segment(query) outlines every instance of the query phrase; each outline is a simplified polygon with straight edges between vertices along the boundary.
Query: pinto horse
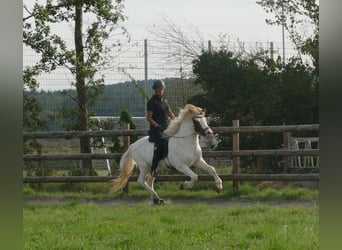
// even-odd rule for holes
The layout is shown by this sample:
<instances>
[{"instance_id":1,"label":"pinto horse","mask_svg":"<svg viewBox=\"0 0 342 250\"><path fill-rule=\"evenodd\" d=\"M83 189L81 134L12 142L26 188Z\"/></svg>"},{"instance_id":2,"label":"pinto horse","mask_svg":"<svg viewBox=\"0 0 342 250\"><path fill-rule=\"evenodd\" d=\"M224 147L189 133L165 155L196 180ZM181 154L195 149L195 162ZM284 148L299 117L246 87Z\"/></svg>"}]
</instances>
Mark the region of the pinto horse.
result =
<instances>
[{"instance_id":1,"label":"pinto horse","mask_svg":"<svg viewBox=\"0 0 342 250\"><path fill-rule=\"evenodd\" d=\"M190 181L185 181L180 187L186 189L191 189L198 179L198 175L191 170L190 165L204 170L214 178L216 183L216 191L219 192L222 190L222 181L216 172L215 168L207 163L202 156L202 151L199 142L199 135L205 136L209 141L213 136L213 130L208 126L205 114L205 110L188 103L180 112L178 116L170 122L168 128L164 131L164 135L169 138L168 154L165 158L159 161L158 168L172 167L184 174L190 177ZM154 184L155 178L150 174L150 170L152 161L154 144L148 141L148 135L131 144L121 158L120 163L120 176L116 179L110 181L113 183L112 190L114 193L125 187L129 178L132 174L135 167L139 168L139 174L138 181L150 194L155 204L163 204L165 200L162 200L154 189Z\"/></svg>"}]
</instances>

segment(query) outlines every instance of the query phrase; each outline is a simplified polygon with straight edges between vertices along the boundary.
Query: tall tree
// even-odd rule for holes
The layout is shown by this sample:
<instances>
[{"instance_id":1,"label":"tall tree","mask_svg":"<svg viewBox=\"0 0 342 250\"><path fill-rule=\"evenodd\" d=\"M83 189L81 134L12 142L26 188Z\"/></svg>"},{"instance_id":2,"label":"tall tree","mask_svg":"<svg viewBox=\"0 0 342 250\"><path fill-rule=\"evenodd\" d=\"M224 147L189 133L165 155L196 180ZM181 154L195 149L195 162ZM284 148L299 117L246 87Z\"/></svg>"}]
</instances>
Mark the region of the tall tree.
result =
<instances>
[{"instance_id":1,"label":"tall tree","mask_svg":"<svg viewBox=\"0 0 342 250\"><path fill-rule=\"evenodd\" d=\"M193 71L197 78L195 82L203 88L204 92L191 98L189 102L196 105L208 107L208 113L214 118L215 126L230 126L232 120L239 119L241 125L263 125L288 124L309 124L318 122L318 97L313 86L315 80L310 70L295 61L291 61L284 66L279 60L275 62L262 54L251 57L241 56L226 50L220 50L211 52L204 52L198 59L194 60ZM241 148L280 148L282 141L281 135L258 135L246 134L240 138ZM264 165L267 170L278 171L278 161L271 161ZM228 137L221 137L222 141L218 149L232 147ZM250 166L251 162L245 158L240 164L244 167ZM262 166L262 158L259 157L257 166Z\"/></svg>"},{"instance_id":2,"label":"tall tree","mask_svg":"<svg viewBox=\"0 0 342 250\"><path fill-rule=\"evenodd\" d=\"M120 34L127 34L126 30L121 24L126 18L123 14L123 0L46 0L44 4L37 1L31 10L24 6L25 14L24 19L23 38L24 44L31 48L40 55L40 59L32 68L27 68L26 73L32 76L37 76L43 72L48 73L53 71L58 67L63 67L67 69L74 75L76 82L72 83L76 88L76 96L69 96L76 102L77 106L76 112L70 112L76 115L75 124L69 128L82 131L89 130L89 107L96 102L102 90L103 86L104 76L100 74L101 68L106 66L109 62L111 49L120 46L120 41L114 39L110 35L120 30ZM69 23L73 24L74 34L74 42L73 46L69 46L62 36L52 32L53 28L61 24ZM83 153L91 153L90 141L89 138L80 138L80 151ZM95 173L90 160L83 160L82 165L85 174L91 175ZM109 37L115 42L108 42ZM87 22L83 22L86 18Z\"/></svg>"},{"instance_id":3,"label":"tall tree","mask_svg":"<svg viewBox=\"0 0 342 250\"><path fill-rule=\"evenodd\" d=\"M260 0L255 2L260 5L266 12L274 15L273 19L266 19L266 23L270 25L284 25L284 28L288 31L290 42L291 40L297 49L299 58L301 59L301 55L305 55L309 56L312 62L314 71L313 73L318 77L319 67L319 0Z\"/></svg>"},{"instance_id":4,"label":"tall tree","mask_svg":"<svg viewBox=\"0 0 342 250\"><path fill-rule=\"evenodd\" d=\"M42 120L40 116L41 112L41 107L36 99L28 94L28 91L35 91L38 86L34 79L30 78L31 74L29 74L25 71L26 80L25 78L24 80L26 83L25 89L23 91L23 130L29 132L39 130L47 130L47 123L43 120ZM41 152L41 145L35 140L24 140L24 144L23 153L31 153L34 151Z\"/></svg>"},{"instance_id":5,"label":"tall tree","mask_svg":"<svg viewBox=\"0 0 342 250\"><path fill-rule=\"evenodd\" d=\"M260 5L266 12L274 15L272 19L267 19L266 22L270 25L283 25L287 31L290 39L297 49L298 55L293 57L289 60L288 64L283 66L282 79L283 85L280 87L283 89L284 105L285 109L291 110L288 105L299 106L307 106L308 113L303 112L303 114L295 118L294 114L296 114L298 110L295 109L296 113L287 112L287 117L289 120L284 122L304 122L299 117L305 117L306 121L318 122L318 111L319 105L318 101L319 89L319 0L258 0L256 3ZM311 63L306 62L301 58L304 55L311 59ZM305 94L306 91L306 97L301 100L297 99ZM287 95L287 101L285 97ZM288 100L292 98L290 102ZM308 117L310 113L310 118Z\"/></svg>"}]
</instances>

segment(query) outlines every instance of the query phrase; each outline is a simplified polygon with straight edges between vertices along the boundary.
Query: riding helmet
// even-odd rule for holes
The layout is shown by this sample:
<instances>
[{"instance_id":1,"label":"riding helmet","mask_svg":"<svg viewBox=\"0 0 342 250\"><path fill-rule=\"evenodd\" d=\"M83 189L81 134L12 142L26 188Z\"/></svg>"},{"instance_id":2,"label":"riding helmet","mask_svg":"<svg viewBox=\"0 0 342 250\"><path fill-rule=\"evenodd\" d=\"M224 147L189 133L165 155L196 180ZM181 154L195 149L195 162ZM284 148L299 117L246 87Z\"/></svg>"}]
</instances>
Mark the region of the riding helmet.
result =
<instances>
[{"instance_id":1,"label":"riding helmet","mask_svg":"<svg viewBox=\"0 0 342 250\"><path fill-rule=\"evenodd\" d=\"M152 88L153 89L155 90L160 87L165 88L165 84L163 80L157 80L155 81L154 82Z\"/></svg>"}]
</instances>

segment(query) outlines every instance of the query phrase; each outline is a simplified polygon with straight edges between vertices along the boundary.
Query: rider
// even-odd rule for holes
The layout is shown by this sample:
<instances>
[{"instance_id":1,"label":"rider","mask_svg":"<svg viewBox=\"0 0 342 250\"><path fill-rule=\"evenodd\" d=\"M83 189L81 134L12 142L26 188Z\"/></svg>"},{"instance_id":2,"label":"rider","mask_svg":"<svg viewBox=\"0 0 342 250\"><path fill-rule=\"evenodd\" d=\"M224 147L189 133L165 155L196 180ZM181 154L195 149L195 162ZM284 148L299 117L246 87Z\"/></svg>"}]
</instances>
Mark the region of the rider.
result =
<instances>
[{"instance_id":1,"label":"rider","mask_svg":"<svg viewBox=\"0 0 342 250\"><path fill-rule=\"evenodd\" d=\"M164 149L167 143L167 139L162 138L162 132L167 128L168 124L168 118L174 119L175 115L174 114L167 103L163 98L165 90L165 83L161 80L156 80L153 84L152 88L155 92L154 94L147 103L147 120L150 124L149 137L149 141L156 143L154 147L154 152L151 169L151 175L156 178L157 173L156 169L159 161L164 157L165 150Z\"/></svg>"}]
</instances>

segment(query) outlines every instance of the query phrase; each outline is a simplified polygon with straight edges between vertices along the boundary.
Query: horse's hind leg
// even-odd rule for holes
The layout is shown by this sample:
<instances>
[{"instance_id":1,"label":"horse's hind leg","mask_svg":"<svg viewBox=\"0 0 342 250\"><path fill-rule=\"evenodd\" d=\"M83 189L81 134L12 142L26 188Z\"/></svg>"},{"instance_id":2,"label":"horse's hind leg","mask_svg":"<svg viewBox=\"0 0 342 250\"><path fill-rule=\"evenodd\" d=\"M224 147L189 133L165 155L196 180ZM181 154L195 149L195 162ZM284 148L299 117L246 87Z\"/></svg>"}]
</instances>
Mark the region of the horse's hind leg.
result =
<instances>
[{"instance_id":1,"label":"horse's hind leg","mask_svg":"<svg viewBox=\"0 0 342 250\"><path fill-rule=\"evenodd\" d=\"M153 187L154 185L154 178L148 173L147 168L148 167L143 167L139 166L140 171L139 176L137 181L139 182L141 186L145 188L150 194L152 199L155 204L164 204L164 200L160 198L156 191L155 191Z\"/></svg>"},{"instance_id":2,"label":"horse's hind leg","mask_svg":"<svg viewBox=\"0 0 342 250\"><path fill-rule=\"evenodd\" d=\"M202 158L194 164L194 166L206 171L209 174L214 177L216 184L216 190L217 192L221 192L223 187L222 185L222 181L220 177L218 175L214 167L210 165Z\"/></svg>"}]
</instances>

